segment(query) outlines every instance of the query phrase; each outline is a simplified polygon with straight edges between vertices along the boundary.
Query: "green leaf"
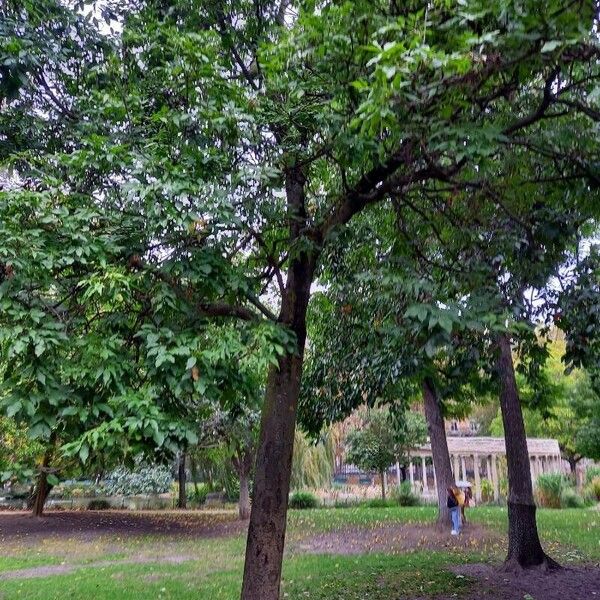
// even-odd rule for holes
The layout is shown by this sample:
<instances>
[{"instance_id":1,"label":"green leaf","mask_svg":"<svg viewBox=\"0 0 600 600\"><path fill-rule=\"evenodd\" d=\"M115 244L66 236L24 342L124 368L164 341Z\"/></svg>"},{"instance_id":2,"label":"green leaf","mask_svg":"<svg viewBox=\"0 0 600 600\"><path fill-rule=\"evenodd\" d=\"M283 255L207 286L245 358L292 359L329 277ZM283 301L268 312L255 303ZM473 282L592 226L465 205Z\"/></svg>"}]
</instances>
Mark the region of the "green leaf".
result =
<instances>
[{"instance_id":1,"label":"green leaf","mask_svg":"<svg viewBox=\"0 0 600 600\"><path fill-rule=\"evenodd\" d=\"M541 51L542 53L546 53L554 51L557 48L561 46L563 42L562 42L558 40L551 40L553 41L548 41L542 46Z\"/></svg>"},{"instance_id":2,"label":"green leaf","mask_svg":"<svg viewBox=\"0 0 600 600\"><path fill-rule=\"evenodd\" d=\"M79 451L79 457L82 463L86 462L89 456L89 446L86 444L82 444L82 445Z\"/></svg>"}]
</instances>

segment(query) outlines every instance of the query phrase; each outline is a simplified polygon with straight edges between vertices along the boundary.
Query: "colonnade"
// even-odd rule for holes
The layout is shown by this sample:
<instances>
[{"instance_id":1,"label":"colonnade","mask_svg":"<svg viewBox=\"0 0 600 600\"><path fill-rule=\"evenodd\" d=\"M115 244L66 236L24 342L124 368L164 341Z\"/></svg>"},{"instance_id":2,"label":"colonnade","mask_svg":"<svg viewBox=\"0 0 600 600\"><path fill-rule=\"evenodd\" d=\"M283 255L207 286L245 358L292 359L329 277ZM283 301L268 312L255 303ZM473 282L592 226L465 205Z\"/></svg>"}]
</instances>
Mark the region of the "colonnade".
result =
<instances>
[{"instance_id":1,"label":"colonnade","mask_svg":"<svg viewBox=\"0 0 600 600\"><path fill-rule=\"evenodd\" d=\"M469 481L472 485L473 493L476 500L481 502L483 494L482 483L485 478L491 487L488 492L495 500L499 500L501 482L506 476L506 463L503 438L449 438L448 443L452 468L455 481ZM563 472L563 467L558 444L555 440L533 440L528 440L531 476L534 484L539 475L546 473ZM408 476L412 486L418 489L425 496L437 494L437 483L432 462L431 450L428 445L416 450L407 462ZM468 448L468 446L476 447L477 452ZM494 451L486 451L485 445ZM396 465L398 475L400 466Z\"/></svg>"}]
</instances>

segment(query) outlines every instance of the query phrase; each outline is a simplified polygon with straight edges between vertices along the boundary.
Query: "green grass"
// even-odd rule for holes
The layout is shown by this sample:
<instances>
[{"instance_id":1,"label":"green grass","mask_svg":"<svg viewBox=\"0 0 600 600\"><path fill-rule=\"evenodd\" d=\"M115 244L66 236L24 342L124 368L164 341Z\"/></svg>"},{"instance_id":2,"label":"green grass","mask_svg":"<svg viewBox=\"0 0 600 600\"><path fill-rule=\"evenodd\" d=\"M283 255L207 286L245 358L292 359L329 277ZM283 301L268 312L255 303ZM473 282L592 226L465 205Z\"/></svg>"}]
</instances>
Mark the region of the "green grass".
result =
<instances>
[{"instance_id":1,"label":"green grass","mask_svg":"<svg viewBox=\"0 0 600 600\"><path fill-rule=\"evenodd\" d=\"M600 560L600 511L593 509L538 509L537 514L538 529L543 543L551 555L555 555L559 561L580 560ZM503 531L507 531L507 509L503 507L480 507L469 512L473 520L490 527Z\"/></svg>"},{"instance_id":2,"label":"green grass","mask_svg":"<svg viewBox=\"0 0 600 600\"><path fill-rule=\"evenodd\" d=\"M458 578L445 568L456 561L456 556L435 552L398 555L373 554L356 557L318 556L298 556L290 558L285 564L282 589L286 599L311 598L317 600L343 599L348 600L385 600L398 598L398 590L402 590L403 597L439 594L451 587L455 591L468 588L470 582L465 578ZM97 568L82 568L72 573L36 579L11 580L2 582L0 588L3 598L25 598L33 600L50 600L68 598L103 600L160 598L181 600L204 598L215 600L232 600L238 598L241 581L242 564L239 559L222 566L219 571L213 571L199 560L175 566L155 565L128 565ZM482 557L472 556L463 560L474 560Z\"/></svg>"},{"instance_id":3,"label":"green grass","mask_svg":"<svg viewBox=\"0 0 600 600\"><path fill-rule=\"evenodd\" d=\"M211 600L238 600L243 566L244 536L239 536L211 539L179 539L150 536L134 538L108 538L85 543L81 541L48 539L34 549L12 542L9 549L0 547L0 572L66 562L75 568L71 572L31 579L0 580L0 599L52 600L56 599L133 600L151 598L181 600L203 598ZM375 553L352 556L311 555L291 552L286 555L282 587L285 600L401 600L409 598L433 598L450 590L458 594L469 589L471 582L466 578L457 577L448 569L451 565L502 558L505 544L501 540L496 548L475 548L471 551L418 551L394 554ZM349 527L375 528L385 524L407 523L420 524L430 522L435 518L435 507L411 507L322 509L289 512L288 539L292 541L321 532L328 532ZM593 510L571 509L558 511L540 510L538 516L541 535L550 553L562 562L600 559L600 512ZM502 532L506 530L507 510L497 507L478 507L468 512L473 521ZM176 554L189 559L179 564L126 562L142 555L147 561Z\"/></svg>"}]
</instances>

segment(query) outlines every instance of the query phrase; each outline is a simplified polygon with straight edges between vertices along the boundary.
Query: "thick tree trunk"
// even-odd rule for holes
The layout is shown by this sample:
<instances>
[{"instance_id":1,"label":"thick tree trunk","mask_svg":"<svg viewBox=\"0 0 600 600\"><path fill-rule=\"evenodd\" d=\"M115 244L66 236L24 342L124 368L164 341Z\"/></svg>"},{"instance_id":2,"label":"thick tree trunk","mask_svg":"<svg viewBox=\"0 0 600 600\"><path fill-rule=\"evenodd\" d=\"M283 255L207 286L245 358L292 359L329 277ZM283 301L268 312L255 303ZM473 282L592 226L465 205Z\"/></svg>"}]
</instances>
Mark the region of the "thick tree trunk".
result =
<instances>
[{"instance_id":1,"label":"thick tree trunk","mask_svg":"<svg viewBox=\"0 0 600 600\"><path fill-rule=\"evenodd\" d=\"M446 437L444 420L439 400L432 380L426 378L423 382L423 394L426 420L429 434L437 486L438 504L438 525L445 528L450 525L450 512L447 506L447 488L455 485Z\"/></svg>"},{"instance_id":2,"label":"thick tree trunk","mask_svg":"<svg viewBox=\"0 0 600 600\"><path fill-rule=\"evenodd\" d=\"M278 600L284 545L295 426L306 335L306 314L316 258L302 253L291 262L287 275L286 287L283 295L279 321L295 333L298 348L294 354L286 354L279 359L278 367L270 367L267 383L256 462L252 507L247 542L241 600ZM294 221L289 227L296 236L303 221L303 181L296 179L286 183L288 199L295 203L295 213L290 214L292 218L300 217L297 226Z\"/></svg>"},{"instance_id":3,"label":"thick tree trunk","mask_svg":"<svg viewBox=\"0 0 600 600\"><path fill-rule=\"evenodd\" d=\"M380 472L381 486L382 500L386 501L386 487L385 472L381 471L383 472Z\"/></svg>"},{"instance_id":4,"label":"thick tree trunk","mask_svg":"<svg viewBox=\"0 0 600 600\"><path fill-rule=\"evenodd\" d=\"M500 401L505 437L509 489L508 504L509 535L507 560L506 567L529 567L541 565L552 567L559 566L544 553L539 539L536 522L536 508L533 496L533 490L526 436L522 412L515 375L509 335L505 333L498 336L499 354L497 367L500 383Z\"/></svg>"},{"instance_id":5,"label":"thick tree trunk","mask_svg":"<svg viewBox=\"0 0 600 600\"><path fill-rule=\"evenodd\" d=\"M250 518L251 507L250 505L249 482L248 474L243 472L240 476L240 493L238 506L239 512L239 516L241 520L246 520Z\"/></svg>"},{"instance_id":6,"label":"thick tree trunk","mask_svg":"<svg viewBox=\"0 0 600 600\"><path fill-rule=\"evenodd\" d=\"M35 488L33 492L32 503L32 516L39 518L43 516L44 508L47 498L53 486L48 483L48 470L52 454L52 449L50 448L45 452Z\"/></svg>"},{"instance_id":7,"label":"thick tree trunk","mask_svg":"<svg viewBox=\"0 0 600 600\"><path fill-rule=\"evenodd\" d=\"M186 455L183 451L179 453L178 468L178 498L177 507L184 510L187 506L186 479Z\"/></svg>"}]
</instances>

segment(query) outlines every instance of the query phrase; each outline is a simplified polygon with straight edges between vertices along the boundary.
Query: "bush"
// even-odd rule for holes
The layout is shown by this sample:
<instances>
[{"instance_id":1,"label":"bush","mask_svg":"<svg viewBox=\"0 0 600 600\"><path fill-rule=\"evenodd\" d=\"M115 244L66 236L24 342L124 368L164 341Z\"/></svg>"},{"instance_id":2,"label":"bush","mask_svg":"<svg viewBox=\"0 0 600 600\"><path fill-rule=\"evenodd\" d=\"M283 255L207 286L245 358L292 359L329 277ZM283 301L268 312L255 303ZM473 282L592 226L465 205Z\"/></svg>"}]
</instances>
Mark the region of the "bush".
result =
<instances>
[{"instance_id":1,"label":"bush","mask_svg":"<svg viewBox=\"0 0 600 600\"><path fill-rule=\"evenodd\" d=\"M592 479L586 487L586 489L591 497L597 501L600 501L600 475Z\"/></svg>"},{"instance_id":2,"label":"bush","mask_svg":"<svg viewBox=\"0 0 600 600\"><path fill-rule=\"evenodd\" d=\"M592 483L594 479L600 479L600 466L594 466L596 465L592 466L591 466L586 469L585 478L586 483L588 484Z\"/></svg>"},{"instance_id":3,"label":"bush","mask_svg":"<svg viewBox=\"0 0 600 600\"><path fill-rule=\"evenodd\" d=\"M398 487L393 488L391 495L395 502L401 506L418 506L420 503L420 499L412 490L410 482L406 481L397 486Z\"/></svg>"},{"instance_id":4,"label":"bush","mask_svg":"<svg viewBox=\"0 0 600 600\"><path fill-rule=\"evenodd\" d=\"M99 499L94 499L89 502L87 506L87 510L107 510L111 508L110 504L107 500Z\"/></svg>"},{"instance_id":5,"label":"bush","mask_svg":"<svg viewBox=\"0 0 600 600\"><path fill-rule=\"evenodd\" d=\"M52 497L66 499L88 497L95 497L98 493L98 487L93 482L85 481L65 481L53 487L51 493Z\"/></svg>"},{"instance_id":6,"label":"bush","mask_svg":"<svg viewBox=\"0 0 600 600\"><path fill-rule=\"evenodd\" d=\"M208 485L204 483L200 483L196 486L192 486L188 485L186 488L186 495L189 502L201 505L205 503L209 490Z\"/></svg>"},{"instance_id":7,"label":"bush","mask_svg":"<svg viewBox=\"0 0 600 600\"><path fill-rule=\"evenodd\" d=\"M562 474L554 473L543 474L538 477L536 483L536 489L540 506L547 508L561 508L561 498L565 489L567 488L567 482Z\"/></svg>"},{"instance_id":8,"label":"bush","mask_svg":"<svg viewBox=\"0 0 600 600\"><path fill-rule=\"evenodd\" d=\"M362 506L370 508L389 508L397 505L397 502L393 499L388 499L377 498L366 501Z\"/></svg>"},{"instance_id":9,"label":"bush","mask_svg":"<svg viewBox=\"0 0 600 600\"><path fill-rule=\"evenodd\" d=\"M107 478L105 485L105 490L108 495L125 495L156 494L169 492L171 488L172 478L171 471L167 466L157 465L142 466L138 465L133 471L124 467L120 467L114 470Z\"/></svg>"},{"instance_id":10,"label":"bush","mask_svg":"<svg viewBox=\"0 0 600 600\"><path fill-rule=\"evenodd\" d=\"M289 503L289 507L293 509L308 509L315 508L319 506L319 501L317 497L310 492L304 491L298 491L293 493L290 499Z\"/></svg>"},{"instance_id":11,"label":"bush","mask_svg":"<svg viewBox=\"0 0 600 600\"><path fill-rule=\"evenodd\" d=\"M583 498L577 494L573 488L565 488L562 492L560 502L562 508L585 508L585 502Z\"/></svg>"},{"instance_id":12,"label":"bush","mask_svg":"<svg viewBox=\"0 0 600 600\"><path fill-rule=\"evenodd\" d=\"M481 480L481 486L482 502L491 502L494 498L494 488L492 482L486 478Z\"/></svg>"}]
</instances>

